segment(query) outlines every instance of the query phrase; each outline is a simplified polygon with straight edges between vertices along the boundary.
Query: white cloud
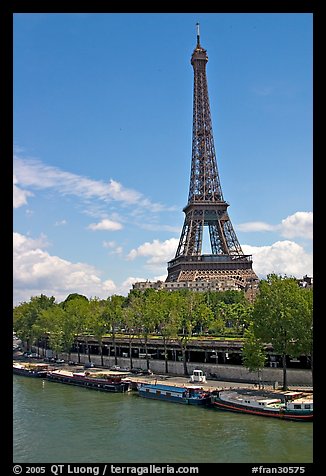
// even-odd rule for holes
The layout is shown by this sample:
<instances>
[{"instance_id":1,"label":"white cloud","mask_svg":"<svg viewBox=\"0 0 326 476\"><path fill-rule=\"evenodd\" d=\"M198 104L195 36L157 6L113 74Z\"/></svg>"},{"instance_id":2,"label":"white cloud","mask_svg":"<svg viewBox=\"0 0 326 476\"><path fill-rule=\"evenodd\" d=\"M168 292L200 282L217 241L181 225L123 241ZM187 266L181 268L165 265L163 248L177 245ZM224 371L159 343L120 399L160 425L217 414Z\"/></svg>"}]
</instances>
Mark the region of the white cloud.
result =
<instances>
[{"instance_id":1,"label":"white cloud","mask_svg":"<svg viewBox=\"0 0 326 476\"><path fill-rule=\"evenodd\" d=\"M131 289L132 285L133 284L140 281L146 281L146 279L141 277L129 277L122 283L122 287L126 289Z\"/></svg>"},{"instance_id":2,"label":"white cloud","mask_svg":"<svg viewBox=\"0 0 326 476\"><path fill-rule=\"evenodd\" d=\"M17 252L22 251L20 250L29 251L34 250L40 248L47 247L49 244L45 235L41 234L39 238L35 239L30 238L15 232L13 234L13 247L14 253Z\"/></svg>"},{"instance_id":3,"label":"white cloud","mask_svg":"<svg viewBox=\"0 0 326 476\"><path fill-rule=\"evenodd\" d=\"M16 176L13 176L13 208L19 208L19 207L27 204L27 197L29 196L33 196L33 193L29 191L21 189L16 185L18 182Z\"/></svg>"},{"instance_id":4,"label":"white cloud","mask_svg":"<svg viewBox=\"0 0 326 476\"><path fill-rule=\"evenodd\" d=\"M122 229L122 224L108 219L104 219L97 223L93 223L88 226L88 228L94 231L101 230L105 230L116 231Z\"/></svg>"},{"instance_id":5,"label":"white cloud","mask_svg":"<svg viewBox=\"0 0 326 476\"><path fill-rule=\"evenodd\" d=\"M313 212L296 212L295 214L291 215L286 218L282 220L281 227L281 233L283 237L289 238L300 237L312 239L313 237Z\"/></svg>"},{"instance_id":6,"label":"white cloud","mask_svg":"<svg viewBox=\"0 0 326 476\"><path fill-rule=\"evenodd\" d=\"M14 293L14 304L24 301L29 301L30 297L43 293L49 296L55 296L58 302L64 300L68 294L76 292L91 297L105 298L116 291L116 284L110 279L102 281L100 277L100 272L94 267L85 263L73 263L57 256L51 255L43 249L46 245L45 238L43 235L38 239L32 239L18 233L13 233L13 271Z\"/></svg>"},{"instance_id":7,"label":"white cloud","mask_svg":"<svg viewBox=\"0 0 326 476\"><path fill-rule=\"evenodd\" d=\"M102 243L104 248L112 248L116 247L116 242L114 241L103 241L103 243Z\"/></svg>"},{"instance_id":8,"label":"white cloud","mask_svg":"<svg viewBox=\"0 0 326 476\"><path fill-rule=\"evenodd\" d=\"M237 230L245 232L256 232L267 231L271 231L275 230L276 226L263 222L258 221L254 222L248 222L241 224L237 225Z\"/></svg>"},{"instance_id":9,"label":"white cloud","mask_svg":"<svg viewBox=\"0 0 326 476\"><path fill-rule=\"evenodd\" d=\"M180 233L181 231L181 227L179 226L164 225L157 223L159 224L151 224L141 223L140 222L139 227L145 230L152 231L165 231L175 233Z\"/></svg>"},{"instance_id":10,"label":"white cloud","mask_svg":"<svg viewBox=\"0 0 326 476\"><path fill-rule=\"evenodd\" d=\"M128 277L127 279L122 282L122 284L118 285L113 293L110 294L116 294L120 295L127 296L132 288L132 285L136 282L142 281L146 281L146 279L141 277Z\"/></svg>"},{"instance_id":11,"label":"white cloud","mask_svg":"<svg viewBox=\"0 0 326 476\"><path fill-rule=\"evenodd\" d=\"M286 240L284 241L278 241L269 246L264 246L258 247L247 245L243 245L242 248L245 254L251 254L253 259L253 268L259 277L263 278L267 276L267 274L274 273L290 276L301 277L307 274L308 275L313 276L313 259L312 254L307 253L302 246L292 241Z\"/></svg>"},{"instance_id":12,"label":"white cloud","mask_svg":"<svg viewBox=\"0 0 326 476\"><path fill-rule=\"evenodd\" d=\"M67 222L64 218L63 220L56 221L54 225L57 226L62 226L67 224Z\"/></svg>"},{"instance_id":13,"label":"white cloud","mask_svg":"<svg viewBox=\"0 0 326 476\"><path fill-rule=\"evenodd\" d=\"M132 249L127 256L127 260L133 260L137 257L142 256L149 257L146 263L151 266L159 267L160 268L167 265L167 261L171 260L174 256L177 249L178 244L179 240L175 238L171 238L162 242L156 239L152 243L146 242L137 248Z\"/></svg>"},{"instance_id":14,"label":"white cloud","mask_svg":"<svg viewBox=\"0 0 326 476\"><path fill-rule=\"evenodd\" d=\"M110 255L115 254L121 255L123 253L123 249L122 246L118 245L117 244L115 241L103 241L103 247L111 250L109 253Z\"/></svg>"},{"instance_id":15,"label":"white cloud","mask_svg":"<svg viewBox=\"0 0 326 476\"><path fill-rule=\"evenodd\" d=\"M124 188L120 183L112 179L110 179L108 187L108 191L110 196L115 200L124 202L132 204L136 202L141 199L141 195L139 192L129 189Z\"/></svg>"},{"instance_id":16,"label":"white cloud","mask_svg":"<svg viewBox=\"0 0 326 476\"><path fill-rule=\"evenodd\" d=\"M243 223L236 226L236 229L243 232L259 232L270 231L279 232L280 235L286 238L292 238L299 237L309 239L313 238L313 212L303 212L299 211L283 219L280 224L273 225L261 221Z\"/></svg>"},{"instance_id":17,"label":"white cloud","mask_svg":"<svg viewBox=\"0 0 326 476\"><path fill-rule=\"evenodd\" d=\"M94 180L69 172L67 172L56 167L47 165L38 160L32 159L25 159L14 155L15 183L27 187L37 189L52 189L63 195L72 195L77 196L83 200L96 199L102 200L106 202L115 201L119 202L123 205L131 205L146 209L155 212L162 211L171 209L161 204L152 202L141 193L132 189L128 189L116 180L110 179L108 183ZM25 204L26 198L32 192L24 192L16 187L16 203ZM25 198L25 202L21 201Z\"/></svg>"}]
</instances>

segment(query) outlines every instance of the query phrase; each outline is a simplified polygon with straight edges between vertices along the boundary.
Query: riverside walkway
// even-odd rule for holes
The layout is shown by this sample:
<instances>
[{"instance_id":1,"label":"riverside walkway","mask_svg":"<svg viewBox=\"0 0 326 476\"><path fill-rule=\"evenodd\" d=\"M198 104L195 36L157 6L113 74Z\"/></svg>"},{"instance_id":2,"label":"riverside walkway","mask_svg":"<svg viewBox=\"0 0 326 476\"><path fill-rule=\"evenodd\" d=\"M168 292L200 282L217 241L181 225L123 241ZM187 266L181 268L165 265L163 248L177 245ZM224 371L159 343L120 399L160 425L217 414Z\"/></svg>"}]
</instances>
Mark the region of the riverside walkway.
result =
<instances>
[{"instance_id":1,"label":"riverside walkway","mask_svg":"<svg viewBox=\"0 0 326 476\"><path fill-rule=\"evenodd\" d=\"M198 385L208 391L238 388L258 388L256 383L252 382L246 382L222 380L211 379L206 377L207 381L204 383L190 383L190 376L178 376L170 374L153 374L149 375L143 374L134 374L121 370L121 372L126 374L126 378L131 381L135 390L138 383L162 384L174 386L179 386ZM85 370L83 364L71 366L66 363L57 365L49 363L49 370L59 369L57 368L78 372ZM26 362L31 362L31 359L23 356L23 353L18 351L13 353L14 360ZM312 391L312 387L295 385L287 385L290 390ZM107 368L101 366L97 367L93 367L92 371L103 371L109 369ZM264 383L263 387L267 390L274 389L273 385L271 385ZM44 363L44 359L32 359L33 362L40 362Z\"/></svg>"}]
</instances>

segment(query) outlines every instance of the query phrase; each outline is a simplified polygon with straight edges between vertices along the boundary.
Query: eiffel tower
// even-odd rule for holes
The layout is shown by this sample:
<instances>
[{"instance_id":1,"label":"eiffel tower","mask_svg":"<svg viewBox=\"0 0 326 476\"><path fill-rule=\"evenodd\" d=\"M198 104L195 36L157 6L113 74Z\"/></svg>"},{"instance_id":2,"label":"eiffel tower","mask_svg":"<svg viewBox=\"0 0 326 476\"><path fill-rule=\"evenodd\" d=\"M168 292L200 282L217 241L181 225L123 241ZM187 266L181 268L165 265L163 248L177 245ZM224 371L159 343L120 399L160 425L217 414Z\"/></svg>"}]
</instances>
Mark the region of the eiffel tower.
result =
<instances>
[{"instance_id":1,"label":"eiffel tower","mask_svg":"<svg viewBox=\"0 0 326 476\"><path fill-rule=\"evenodd\" d=\"M227 211L229 204L224 200L217 167L212 127L206 73L206 65L208 61L207 51L200 44L199 24L197 22L197 44L190 59L194 70L193 118L192 153L190 184L188 202L184 209L185 219L175 257L168 264L168 274L165 283L184 282L197 282L200 287L200 282L216 282L219 290L234 289L253 290L258 285L258 278L252 268L252 257L243 253ZM202 254L203 230L208 226L211 250L211 254Z\"/></svg>"}]
</instances>

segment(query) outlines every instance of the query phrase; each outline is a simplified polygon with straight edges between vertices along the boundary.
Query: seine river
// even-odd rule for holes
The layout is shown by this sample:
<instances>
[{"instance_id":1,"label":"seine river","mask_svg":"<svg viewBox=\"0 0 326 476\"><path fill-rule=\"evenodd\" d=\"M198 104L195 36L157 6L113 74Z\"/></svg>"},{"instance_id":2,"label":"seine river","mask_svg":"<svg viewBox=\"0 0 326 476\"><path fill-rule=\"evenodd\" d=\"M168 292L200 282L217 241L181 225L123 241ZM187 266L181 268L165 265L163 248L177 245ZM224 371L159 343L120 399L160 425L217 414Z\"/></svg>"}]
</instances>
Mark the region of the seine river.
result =
<instances>
[{"instance_id":1,"label":"seine river","mask_svg":"<svg viewBox=\"0 0 326 476\"><path fill-rule=\"evenodd\" d=\"M211 409L143 399L134 392L123 394L113 394L14 375L13 380L13 449L14 463L219 463L312 463L313 423L283 421L248 415L243 415Z\"/></svg>"}]
</instances>

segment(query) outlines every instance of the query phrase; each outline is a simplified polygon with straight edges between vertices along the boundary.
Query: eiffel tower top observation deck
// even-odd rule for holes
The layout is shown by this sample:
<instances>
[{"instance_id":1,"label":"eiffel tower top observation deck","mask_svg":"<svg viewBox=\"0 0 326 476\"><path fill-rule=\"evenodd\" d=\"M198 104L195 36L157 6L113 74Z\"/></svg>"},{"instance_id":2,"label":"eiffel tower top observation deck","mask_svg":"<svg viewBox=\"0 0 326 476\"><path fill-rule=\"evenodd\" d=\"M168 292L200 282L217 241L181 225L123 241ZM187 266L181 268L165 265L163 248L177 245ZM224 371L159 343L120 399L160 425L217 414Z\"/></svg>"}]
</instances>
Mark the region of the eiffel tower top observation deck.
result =
<instances>
[{"instance_id":1,"label":"eiffel tower top observation deck","mask_svg":"<svg viewBox=\"0 0 326 476\"><path fill-rule=\"evenodd\" d=\"M188 203L184 209L185 217L184 223L175 257L168 264L168 274L166 282L205 281L219 281L218 289L247 289L259 281L252 268L252 257L243 253L227 212L228 204L223 197L217 166L214 144L209 100L206 73L206 65L208 61L207 51L200 44L199 24L197 22L197 43L191 58L194 74L193 119L192 152L191 170ZM211 249L211 254L202 254L203 230L208 226Z\"/></svg>"}]
</instances>

